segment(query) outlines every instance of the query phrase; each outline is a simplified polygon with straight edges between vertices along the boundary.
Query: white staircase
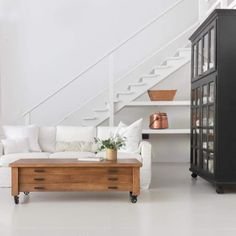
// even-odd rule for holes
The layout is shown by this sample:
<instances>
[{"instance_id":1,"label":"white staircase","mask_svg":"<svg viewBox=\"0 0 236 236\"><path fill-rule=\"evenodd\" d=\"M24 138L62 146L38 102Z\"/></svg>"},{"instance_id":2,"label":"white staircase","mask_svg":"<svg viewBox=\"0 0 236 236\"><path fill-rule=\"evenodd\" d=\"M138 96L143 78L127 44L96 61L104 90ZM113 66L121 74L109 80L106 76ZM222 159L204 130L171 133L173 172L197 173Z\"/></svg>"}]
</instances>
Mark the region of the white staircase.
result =
<instances>
[{"instance_id":1,"label":"white staircase","mask_svg":"<svg viewBox=\"0 0 236 236\"><path fill-rule=\"evenodd\" d=\"M114 87L114 95L115 99L114 112L117 112L129 104L143 94L149 89L166 79L186 64L190 62L191 53L191 49L187 46L187 47L178 49L176 53L170 57L168 57L159 65L154 66L149 73L142 75L138 78L134 82L126 83L121 87L118 81ZM109 109L108 92L103 90L103 93L90 100L90 101L81 108L77 110L72 112L59 122L59 124L71 124L75 123L84 126L96 126L98 125L108 118L110 114Z\"/></svg>"}]
</instances>

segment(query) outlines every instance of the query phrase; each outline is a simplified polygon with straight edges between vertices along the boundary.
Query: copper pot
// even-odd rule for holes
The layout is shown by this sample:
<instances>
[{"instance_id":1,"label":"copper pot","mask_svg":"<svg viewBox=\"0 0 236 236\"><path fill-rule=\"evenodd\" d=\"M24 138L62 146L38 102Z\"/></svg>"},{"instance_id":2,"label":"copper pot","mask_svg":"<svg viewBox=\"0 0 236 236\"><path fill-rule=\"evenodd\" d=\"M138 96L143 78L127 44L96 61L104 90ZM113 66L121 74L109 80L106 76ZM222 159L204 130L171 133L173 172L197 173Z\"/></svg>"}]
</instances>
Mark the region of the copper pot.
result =
<instances>
[{"instance_id":1,"label":"copper pot","mask_svg":"<svg viewBox=\"0 0 236 236\"><path fill-rule=\"evenodd\" d=\"M164 113L159 112L152 114L150 117L150 123L149 127L152 129L164 129L168 128L168 120L167 113Z\"/></svg>"}]
</instances>

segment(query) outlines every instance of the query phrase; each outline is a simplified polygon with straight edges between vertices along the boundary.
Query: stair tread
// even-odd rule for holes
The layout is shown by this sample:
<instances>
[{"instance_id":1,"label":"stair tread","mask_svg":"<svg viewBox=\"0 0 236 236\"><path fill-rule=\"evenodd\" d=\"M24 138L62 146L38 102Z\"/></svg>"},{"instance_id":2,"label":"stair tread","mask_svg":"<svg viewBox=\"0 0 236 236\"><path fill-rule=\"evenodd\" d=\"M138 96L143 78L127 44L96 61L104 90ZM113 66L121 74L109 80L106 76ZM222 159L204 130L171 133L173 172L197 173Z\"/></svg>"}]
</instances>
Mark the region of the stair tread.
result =
<instances>
[{"instance_id":1,"label":"stair tread","mask_svg":"<svg viewBox=\"0 0 236 236\"><path fill-rule=\"evenodd\" d=\"M175 56L173 57L167 57L166 60L180 60L185 58L181 56Z\"/></svg>"},{"instance_id":2,"label":"stair tread","mask_svg":"<svg viewBox=\"0 0 236 236\"><path fill-rule=\"evenodd\" d=\"M98 117L84 117L83 120L94 120L98 119Z\"/></svg>"}]
</instances>

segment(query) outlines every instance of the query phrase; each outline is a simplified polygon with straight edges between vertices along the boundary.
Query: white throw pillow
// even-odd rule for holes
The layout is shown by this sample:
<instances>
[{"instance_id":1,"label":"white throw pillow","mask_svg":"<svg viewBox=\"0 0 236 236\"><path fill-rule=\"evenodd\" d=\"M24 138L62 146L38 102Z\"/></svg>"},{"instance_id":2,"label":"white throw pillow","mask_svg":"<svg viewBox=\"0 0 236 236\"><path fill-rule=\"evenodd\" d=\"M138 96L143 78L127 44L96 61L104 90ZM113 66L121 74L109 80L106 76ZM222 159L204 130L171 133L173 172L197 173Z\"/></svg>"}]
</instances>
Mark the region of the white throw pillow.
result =
<instances>
[{"instance_id":1,"label":"white throw pillow","mask_svg":"<svg viewBox=\"0 0 236 236\"><path fill-rule=\"evenodd\" d=\"M42 151L47 152L55 152L56 148L56 127L40 127L39 130L39 144L42 150Z\"/></svg>"},{"instance_id":2,"label":"white throw pillow","mask_svg":"<svg viewBox=\"0 0 236 236\"><path fill-rule=\"evenodd\" d=\"M29 152L29 146L28 139L26 138L20 138L18 139L4 139L0 141L2 142L4 149L4 153L5 155L13 153L25 153Z\"/></svg>"},{"instance_id":3,"label":"white throw pillow","mask_svg":"<svg viewBox=\"0 0 236 236\"><path fill-rule=\"evenodd\" d=\"M96 135L96 128L94 127L89 127L71 126L57 126L56 138L56 142L69 142L80 141L93 142Z\"/></svg>"},{"instance_id":4,"label":"white throw pillow","mask_svg":"<svg viewBox=\"0 0 236 236\"><path fill-rule=\"evenodd\" d=\"M6 138L8 139L12 139L27 138L29 143L29 147L30 151L35 152L40 152L41 150L41 149L38 142L39 129L37 126L33 125L28 125L30 126L3 126L3 130Z\"/></svg>"},{"instance_id":5,"label":"white throw pillow","mask_svg":"<svg viewBox=\"0 0 236 236\"><path fill-rule=\"evenodd\" d=\"M137 153L139 150L139 145L142 139L142 123L143 119L140 119L128 126L126 125L122 122L120 122L117 128L117 131L115 131L114 135L119 135L122 137L126 138L125 143L126 145L120 149L120 151L125 152L133 153Z\"/></svg>"}]
</instances>

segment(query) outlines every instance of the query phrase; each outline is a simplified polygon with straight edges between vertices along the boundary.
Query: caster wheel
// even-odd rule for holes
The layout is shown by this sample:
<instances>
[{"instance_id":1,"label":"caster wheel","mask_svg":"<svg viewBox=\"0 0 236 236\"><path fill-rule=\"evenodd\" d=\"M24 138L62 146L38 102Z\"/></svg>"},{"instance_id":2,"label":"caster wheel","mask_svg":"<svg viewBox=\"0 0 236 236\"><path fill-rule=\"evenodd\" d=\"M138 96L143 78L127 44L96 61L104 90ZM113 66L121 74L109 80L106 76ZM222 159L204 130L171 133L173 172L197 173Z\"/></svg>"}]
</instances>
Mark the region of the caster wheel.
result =
<instances>
[{"instance_id":1,"label":"caster wheel","mask_svg":"<svg viewBox=\"0 0 236 236\"><path fill-rule=\"evenodd\" d=\"M198 175L196 173L192 173L191 176L193 179L196 179Z\"/></svg>"},{"instance_id":2,"label":"caster wheel","mask_svg":"<svg viewBox=\"0 0 236 236\"><path fill-rule=\"evenodd\" d=\"M137 196L131 196L131 201L132 203L136 203L137 201Z\"/></svg>"},{"instance_id":3,"label":"caster wheel","mask_svg":"<svg viewBox=\"0 0 236 236\"><path fill-rule=\"evenodd\" d=\"M18 196L14 196L14 200L15 204L19 204L19 197Z\"/></svg>"},{"instance_id":4,"label":"caster wheel","mask_svg":"<svg viewBox=\"0 0 236 236\"><path fill-rule=\"evenodd\" d=\"M24 192L24 195L27 195L25 196L29 195L29 192Z\"/></svg>"},{"instance_id":5,"label":"caster wheel","mask_svg":"<svg viewBox=\"0 0 236 236\"><path fill-rule=\"evenodd\" d=\"M216 193L221 194L225 193L224 192L224 190L222 186L217 186L216 189Z\"/></svg>"}]
</instances>

